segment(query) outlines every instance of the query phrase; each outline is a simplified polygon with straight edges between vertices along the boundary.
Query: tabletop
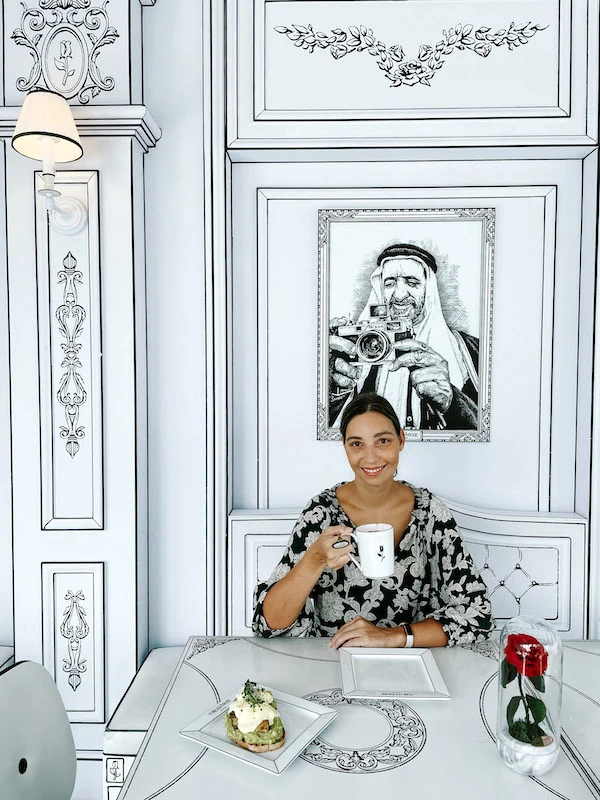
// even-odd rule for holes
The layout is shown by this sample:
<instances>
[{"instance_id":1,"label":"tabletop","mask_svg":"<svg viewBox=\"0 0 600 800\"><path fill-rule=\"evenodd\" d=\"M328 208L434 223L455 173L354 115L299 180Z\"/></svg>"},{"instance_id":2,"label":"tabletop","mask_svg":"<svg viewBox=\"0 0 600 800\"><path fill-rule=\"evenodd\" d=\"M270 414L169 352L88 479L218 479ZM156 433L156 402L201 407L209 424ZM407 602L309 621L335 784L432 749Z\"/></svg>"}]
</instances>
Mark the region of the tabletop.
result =
<instances>
[{"instance_id":1,"label":"tabletop","mask_svg":"<svg viewBox=\"0 0 600 800\"><path fill-rule=\"evenodd\" d=\"M181 656L118 799L123 800L186 800L218 792L220 796L241 792L263 798L299 798L329 796L364 797L365 788L372 793L426 791L431 794L504 800L563 798L567 800L600 800L600 642L565 642L562 724L562 752L553 770L539 778L521 776L508 769L499 758L494 741L497 681L497 643L489 642L471 648L434 648L433 654L451 695L450 700L347 700L341 694L339 654L327 647L328 639L191 637ZM280 775L271 774L181 736L178 731L242 686L247 678L296 696L323 701L340 714L306 750Z\"/></svg>"}]
</instances>

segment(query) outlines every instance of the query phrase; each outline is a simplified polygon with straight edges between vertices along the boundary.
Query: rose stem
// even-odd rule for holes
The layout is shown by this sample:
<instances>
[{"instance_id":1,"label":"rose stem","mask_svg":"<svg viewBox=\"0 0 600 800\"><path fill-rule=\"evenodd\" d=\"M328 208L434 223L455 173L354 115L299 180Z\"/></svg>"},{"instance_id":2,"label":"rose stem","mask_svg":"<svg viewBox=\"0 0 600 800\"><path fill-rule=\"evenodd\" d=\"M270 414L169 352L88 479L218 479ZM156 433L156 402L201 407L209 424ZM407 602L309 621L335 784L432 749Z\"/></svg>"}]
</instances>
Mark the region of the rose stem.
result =
<instances>
[{"instance_id":1,"label":"rose stem","mask_svg":"<svg viewBox=\"0 0 600 800\"><path fill-rule=\"evenodd\" d=\"M527 724L530 725L532 724L532 720L530 718L529 708L526 701L523 690L522 675L518 672L518 681L519 691L524 705Z\"/></svg>"}]
</instances>

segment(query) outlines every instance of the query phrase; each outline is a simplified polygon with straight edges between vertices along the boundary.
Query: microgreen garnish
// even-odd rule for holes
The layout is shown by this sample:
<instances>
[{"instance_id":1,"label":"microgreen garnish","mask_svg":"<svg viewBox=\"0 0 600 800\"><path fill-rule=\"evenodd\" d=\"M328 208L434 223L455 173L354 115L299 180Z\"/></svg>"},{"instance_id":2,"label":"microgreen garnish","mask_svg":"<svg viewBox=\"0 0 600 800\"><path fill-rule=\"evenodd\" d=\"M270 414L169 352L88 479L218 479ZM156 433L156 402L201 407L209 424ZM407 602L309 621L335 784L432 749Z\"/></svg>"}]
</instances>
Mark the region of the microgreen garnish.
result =
<instances>
[{"instance_id":1,"label":"microgreen garnish","mask_svg":"<svg viewBox=\"0 0 600 800\"><path fill-rule=\"evenodd\" d=\"M242 692L243 699L253 707L261 705L263 701L260 693L261 691L257 684L248 679L245 684L244 688Z\"/></svg>"}]
</instances>

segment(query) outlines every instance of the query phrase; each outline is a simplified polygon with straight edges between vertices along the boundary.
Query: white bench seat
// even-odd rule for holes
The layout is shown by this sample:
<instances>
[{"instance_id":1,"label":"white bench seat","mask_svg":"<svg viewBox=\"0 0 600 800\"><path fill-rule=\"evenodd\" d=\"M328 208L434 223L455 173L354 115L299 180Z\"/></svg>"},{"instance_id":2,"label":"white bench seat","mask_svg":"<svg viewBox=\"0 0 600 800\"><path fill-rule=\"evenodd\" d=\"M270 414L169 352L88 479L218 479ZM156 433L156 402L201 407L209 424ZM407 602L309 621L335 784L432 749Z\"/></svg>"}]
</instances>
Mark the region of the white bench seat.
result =
<instances>
[{"instance_id":1,"label":"white bench seat","mask_svg":"<svg viewBox=\"0 0 600 800\"><path fill-rule=\"evenodd\" d=\"M147 731L171 676L183 651L183 647L166 647L152 650L136 675L129 688L106 726L104 737L103 760L103 800L115 800L120 790Z\"/></svg>"}]
</instances>

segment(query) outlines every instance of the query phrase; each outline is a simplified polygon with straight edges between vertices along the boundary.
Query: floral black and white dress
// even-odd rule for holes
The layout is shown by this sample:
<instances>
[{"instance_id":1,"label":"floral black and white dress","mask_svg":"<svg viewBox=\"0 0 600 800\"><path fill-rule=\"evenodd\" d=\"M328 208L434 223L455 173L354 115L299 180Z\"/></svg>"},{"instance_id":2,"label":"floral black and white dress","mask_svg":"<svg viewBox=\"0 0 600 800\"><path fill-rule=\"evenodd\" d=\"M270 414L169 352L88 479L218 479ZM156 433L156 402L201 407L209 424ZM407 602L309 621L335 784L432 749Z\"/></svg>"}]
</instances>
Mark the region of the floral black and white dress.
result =
<instances>
[{"instance_id":1,"label":"floral black and white dress","mask_svg":"<svg viewBox=\"0 0 600 800\"><path fill-rule=\"evenodd\" d=\"M263 603L268 590L299 562L308 548L327 527L338 525L354 526L338 502L336 493L339 484L313 498L300 516L291 534L285 554L266 583L259 583L255 590L254 634L267 637L280 635L301 636L331 636L344 624L358 615L381 627L392 628L404 622L415 622L430 618L438 620L446 633L449 645L467 645L487 639L493 630L491 607L485 586L464 546L454 518L445 504L426 489L410 486L414 493L414 509L409 523L395 551L395 570L392 576L380 579L366 579L352 561L337 571L328 568L324 570L295 622L286 629L270 630L263 614Z\"/></svg>"}]
</instances>

